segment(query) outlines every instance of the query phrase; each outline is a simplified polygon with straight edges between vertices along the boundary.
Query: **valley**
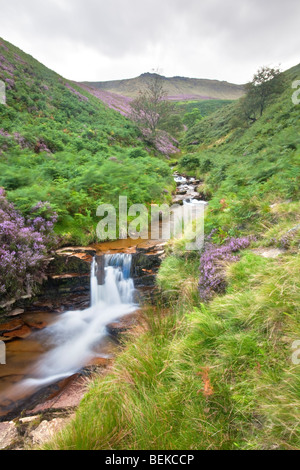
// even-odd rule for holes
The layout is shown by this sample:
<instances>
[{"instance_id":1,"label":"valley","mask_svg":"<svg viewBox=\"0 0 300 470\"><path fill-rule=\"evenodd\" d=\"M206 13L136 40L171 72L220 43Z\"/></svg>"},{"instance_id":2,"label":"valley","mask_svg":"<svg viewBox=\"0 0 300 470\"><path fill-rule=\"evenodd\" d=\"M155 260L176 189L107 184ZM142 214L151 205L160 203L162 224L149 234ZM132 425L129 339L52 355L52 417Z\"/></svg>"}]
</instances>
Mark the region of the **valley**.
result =
<instances>
[{"instance_id":1,"label":"valley","mask_svg":"<svg viewBox=\"0 0 300 470\"><path fill-rule=\"evenodd\" d=\"M202 450L299 449L299 367L292 349L299 339L299 245L300 107L292 101L293 87L300 75L300 64L283 72L266 70L273 78L251 88L220 81L158 76L147 72L136 79L105 82L78 82L66 80L5 40L0 39L0 78L6 86L6 103L0 106L0 336L7 349L7 365L0 365L0 449L24 449L40 446L44 449L129 450L183 449ZM140 204L149 210L155 205L202 207L205 215L202 247L191 251L187 234L160 239L97 239L98 207L108 203L119 213L119 196L127 196L128 207ZM266 84L269 95L262 104L255 92ZM42 438L31 435L41 427L56 429ZM126 213L128 226L137 213ZM189 229L197 222L191 217ZM117 222L116 233L122 233ZM138 110L133 118L132 107Z\"/></svg>"}]
</instances>

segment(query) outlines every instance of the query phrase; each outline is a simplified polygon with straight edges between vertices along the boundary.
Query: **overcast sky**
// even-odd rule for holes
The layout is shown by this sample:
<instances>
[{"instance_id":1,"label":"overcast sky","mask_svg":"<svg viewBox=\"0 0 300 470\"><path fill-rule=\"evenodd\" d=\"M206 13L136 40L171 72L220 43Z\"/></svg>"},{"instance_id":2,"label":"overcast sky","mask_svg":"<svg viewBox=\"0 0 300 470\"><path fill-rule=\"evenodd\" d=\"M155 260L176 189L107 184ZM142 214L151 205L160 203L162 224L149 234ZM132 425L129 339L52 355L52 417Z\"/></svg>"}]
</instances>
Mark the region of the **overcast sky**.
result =
<instances>
[{"instance_id":1,"label":"overcast sky","mask_svg":"<svg viewBox=\"0 0 300 470\"><path fill-rule=\"evenodd\" d=\"M158 68L164 76L183 76L224 80L236 83L244 83L250 80L260 65L280 65L283 70L300 63L300 0L0 0L0 36L17 46L66 78L80 81L84 80L97 81L130 78Z\"/></svg>"}]
</instances>

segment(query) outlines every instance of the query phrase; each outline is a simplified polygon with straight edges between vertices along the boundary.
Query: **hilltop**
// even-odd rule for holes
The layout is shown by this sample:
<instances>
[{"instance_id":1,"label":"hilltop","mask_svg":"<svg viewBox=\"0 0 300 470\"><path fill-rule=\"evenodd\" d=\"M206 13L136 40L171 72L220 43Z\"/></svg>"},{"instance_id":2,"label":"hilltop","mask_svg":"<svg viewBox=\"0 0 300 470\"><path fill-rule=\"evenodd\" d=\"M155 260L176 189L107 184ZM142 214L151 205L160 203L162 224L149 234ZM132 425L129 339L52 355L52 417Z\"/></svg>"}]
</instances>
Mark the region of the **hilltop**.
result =
<instances>
[{"instance_id":1,"label":"hilltop","mask_svg":"<svg viewBox=\"0 0 300 470\"><path fill-rule=\"evenodd\" d=\"M171 78L160 76L164 88L168 99L176 101L197 100L195 101L212 99L231 100L235 100L241 97L244 93L244 85L237 85L223 81L203 79L176 77ZM138 77L130 79L118 80L101 82L84 82L85 85L104 91L131 98L137 97L140 90L144 89L155 74L149 73L144 73Z\"/></svg>"}]
</instances>

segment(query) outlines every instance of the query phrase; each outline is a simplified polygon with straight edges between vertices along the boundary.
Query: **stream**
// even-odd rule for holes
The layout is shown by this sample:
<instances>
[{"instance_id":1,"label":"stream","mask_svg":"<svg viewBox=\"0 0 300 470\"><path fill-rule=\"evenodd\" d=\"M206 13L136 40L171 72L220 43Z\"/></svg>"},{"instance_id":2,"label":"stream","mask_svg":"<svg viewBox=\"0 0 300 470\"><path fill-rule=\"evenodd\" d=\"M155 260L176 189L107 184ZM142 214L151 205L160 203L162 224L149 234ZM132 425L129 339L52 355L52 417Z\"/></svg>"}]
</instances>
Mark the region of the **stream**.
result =
<instances>
[{"instance_id":1,"label":"stream","mask_svg":"<svg viewBox=\"0 0 300 470\"><path fill-rule=\"evenodd\" d=\"M28 337L7 342L7 364L0 367L0 419L13 411L17 403L24 402L38 390L72 376L96 358L113 358L118 348L117 344L107 331L107 325L137 311L139 306L135 299L135 287L131 269L132 259L131 251L136 248L138 241L128 239L120 241L103 243L96 246L97 252L104 256L104 276L102 282L99 282L99 268L96 257L92 259L90 277L90 304L87 308L76 310L70 310L63 313L39 312L25 312L21 318L26 322L41 322L47 325L39 331L32 331ZM201 201L196 189L199 183L194 178L189 179L176 173L174 177L177 187L173 203L195 205L208 203ZM151 245L151 240L144 240L139 244L144 248Z\"/></svg>"}]
</instances>

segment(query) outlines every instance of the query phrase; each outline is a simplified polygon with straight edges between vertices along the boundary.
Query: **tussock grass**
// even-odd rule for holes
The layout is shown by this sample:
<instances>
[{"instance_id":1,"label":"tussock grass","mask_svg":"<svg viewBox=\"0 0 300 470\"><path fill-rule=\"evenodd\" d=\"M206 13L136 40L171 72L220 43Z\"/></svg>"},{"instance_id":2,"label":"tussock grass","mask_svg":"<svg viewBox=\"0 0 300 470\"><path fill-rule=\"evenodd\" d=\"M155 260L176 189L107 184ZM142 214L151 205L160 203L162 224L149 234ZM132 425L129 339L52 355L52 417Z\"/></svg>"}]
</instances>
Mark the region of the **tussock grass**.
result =
<instances>
[{"instance_id":1,"label":"tussock grass","mask_svg":"<svg viewBox=\"0 0 300 470\"><path fill-rule=\"evenodd\" d=\"M299 369L291 360L293 340L300 338L299 315L299 263L297 255L287 254L273 260L261 258L249 251L244 253L240 261L228 268L229 287L226 295L215 298L209 305L202 305L186 293L184 302L176 300L186 289L187 274L182 269L182 259L166 259L160 273L162 285L168 280L169 307L165 310L162 306L146 311L139 334L129 338L123 351L106 377L93 380L73 422L46 448L55 449L253 449L300 449L299 422L300 418ZM197 261L190 260L190 272L196 272Z\"/></svg>"}]
</instances>

